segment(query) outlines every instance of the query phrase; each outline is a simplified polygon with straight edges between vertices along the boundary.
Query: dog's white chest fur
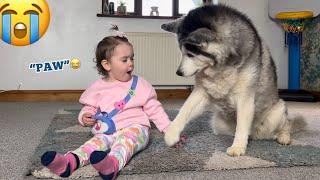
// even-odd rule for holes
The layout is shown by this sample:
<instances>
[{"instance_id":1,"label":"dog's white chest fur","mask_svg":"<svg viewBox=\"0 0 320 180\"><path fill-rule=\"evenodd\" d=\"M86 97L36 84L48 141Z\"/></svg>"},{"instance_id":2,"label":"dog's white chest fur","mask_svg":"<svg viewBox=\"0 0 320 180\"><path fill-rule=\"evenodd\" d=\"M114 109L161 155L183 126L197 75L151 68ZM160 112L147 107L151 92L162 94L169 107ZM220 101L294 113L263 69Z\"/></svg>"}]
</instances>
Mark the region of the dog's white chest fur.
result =
<instances>
[{"instance_id":1,"label":"dog's white chest fur","mask_svg":"<svg viewBox=\"0 0 320 180\"><path fill-rule=\"evenodd\" d=\"M235 69L227 69L223 71L218 72L214 72L213 70L208 68L201 73L198 74L196 78L197 85L198 85L204 88L209 95L214 99L223 99L227 98L226 100L230 101L230 97L229 94L235 86L237 81L237 70Z\"/></svg>"}]
</instances>

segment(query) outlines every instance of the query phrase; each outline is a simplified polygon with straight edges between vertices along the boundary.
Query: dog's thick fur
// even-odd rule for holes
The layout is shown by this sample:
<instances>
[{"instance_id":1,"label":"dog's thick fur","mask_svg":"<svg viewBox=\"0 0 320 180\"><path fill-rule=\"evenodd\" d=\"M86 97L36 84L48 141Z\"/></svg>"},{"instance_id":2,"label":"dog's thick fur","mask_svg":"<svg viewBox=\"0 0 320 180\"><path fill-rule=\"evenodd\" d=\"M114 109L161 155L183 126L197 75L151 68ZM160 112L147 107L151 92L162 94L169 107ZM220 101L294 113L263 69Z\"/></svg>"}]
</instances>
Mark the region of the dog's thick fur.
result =
<instances>
[{"instance_id":1,"label":"dog's thick fur","mask_svg":"<svg viewBox=\"0 0 320 180\"><path fill-rule=\"evenodd\" d=\"M290 133L291 123L287 120L286 106L283 100L278 98L276 68L268 48L247 16L234 9L224 5L211 5L197 8L191 11L185 16L173 22L161 25L161 29L177 34L178 41L182 54L182 59L177 71L177 74L181 76L190 76L195 75L195 86L193 91L184 104L177 116L169 127L165 134L165 141L167 145L171 146L179 141L180 134L183 130L186 124L204 111L214 111L211 123L215 134L221 134L234 135L234 140L232 145L228 148L227 153L232 156L237 156L245 154L246 149L249 137L256 139L276 139L278 143L285 145L291 144Z\"/></svg>"}]
</instances>

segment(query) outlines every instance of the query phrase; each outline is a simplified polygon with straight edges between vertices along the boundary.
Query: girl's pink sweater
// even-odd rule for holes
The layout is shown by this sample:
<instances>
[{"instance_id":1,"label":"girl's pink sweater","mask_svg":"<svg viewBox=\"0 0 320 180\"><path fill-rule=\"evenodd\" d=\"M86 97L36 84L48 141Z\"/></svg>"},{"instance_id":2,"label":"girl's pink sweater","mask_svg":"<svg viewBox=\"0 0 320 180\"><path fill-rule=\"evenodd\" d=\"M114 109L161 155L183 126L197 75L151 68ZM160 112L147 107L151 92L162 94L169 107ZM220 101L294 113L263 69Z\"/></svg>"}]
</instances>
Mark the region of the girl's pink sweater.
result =
<instances>
[{"instance_id":1,"label":"girl's pink sweater","mask_svg":"<svg viewBox=\"0 0 320 180\"><path fill-rule=\"evenodd\" d=\"M151 84L141 77L139 75L137 85L135 90L135 94L124 107L123 110L120 111L112 118L116 126L117 131L132 124L139 124L144 125L150 127L150 119L161 132L165 132L171 121L170 121L161 104L157 99L157 96L155 91ZM81 125L84 125L82 121L82 117L84 113L89 112L94 116L100 106L101 111L110 112L115 108L114 104L119 101L124 99L124 98L128 93L129 89L131 86L133 78L127 82L108 82L101 78L96 81L91 85L87 88L81 96L79 102L84 105L79 114L78 119Z\"/></svg>"}]
</instances>

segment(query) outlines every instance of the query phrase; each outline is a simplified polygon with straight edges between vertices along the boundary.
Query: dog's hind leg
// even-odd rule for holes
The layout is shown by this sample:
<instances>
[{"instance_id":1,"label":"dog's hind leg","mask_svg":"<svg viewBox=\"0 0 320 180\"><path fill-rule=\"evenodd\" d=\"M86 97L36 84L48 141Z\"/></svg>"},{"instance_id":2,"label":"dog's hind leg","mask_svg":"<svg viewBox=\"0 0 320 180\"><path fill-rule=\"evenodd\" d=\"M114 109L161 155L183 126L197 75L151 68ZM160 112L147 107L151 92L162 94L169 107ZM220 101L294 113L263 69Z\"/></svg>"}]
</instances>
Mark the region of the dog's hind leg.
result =
<instances>
[{"instance_id":1,"label":"dog's hind leg","mask_svg":"<svg viewBox=\"0 0 320 180\"><path fill-rule=\"evenodd\" d=\"M284 123L281 129L277 132L276 137L278 143L283 145L287 145L291 144L291 138L290 134L291 128L291 123L286 119L288 118L284 117L285 119L284 118Z\"/></svg>"},{"instance_id":2,"label":"dog's hind leg","mask_svg":"<svg viewBox=\"0 0 320 180\"><path fill-rule=\"evenodd\" d=\"M279 116L279 126L277 129L276 134L276 138L278 143L283 145L287 145L291 144L291 138L290 134L291 130L291 124L288 119L287 116L287 109L285 103L281 98L278 103L282 108L279 109L284 109Z\"/></svg>"},{"instance_id":3,"label":"dog's hind leg","mask_svg":"<svg viewBox=\"0 0 320 180\"><path fill-rule=\"evenodd\" d=\"M164 136L166 144L169 146L172 146L177 143L180 139L180 134L183 130L185 126L189 121L202 113L205 109L205 107L208 103L208 98L206 92L201 88L195 88L185 102L181 108L179 112L176 117L171 124L167 129Z\"/></svg>"},{"instance_id":4,"label":"dog's hind leg","mask_svg":"<svg viewBox=\"0 0 320 180\"><path fill-rule=\"evenodd\" d=\"M275 104L267 111L260 117L261 119L255 127L255 128L252 133L252 138L255 139L272 139L276 138L278 143L285 145L287 145L291 143L290 134L291 125L287 118L286 113L286 107L284 101L280 99L276 104Z\"/></svg>"}]
</instances>

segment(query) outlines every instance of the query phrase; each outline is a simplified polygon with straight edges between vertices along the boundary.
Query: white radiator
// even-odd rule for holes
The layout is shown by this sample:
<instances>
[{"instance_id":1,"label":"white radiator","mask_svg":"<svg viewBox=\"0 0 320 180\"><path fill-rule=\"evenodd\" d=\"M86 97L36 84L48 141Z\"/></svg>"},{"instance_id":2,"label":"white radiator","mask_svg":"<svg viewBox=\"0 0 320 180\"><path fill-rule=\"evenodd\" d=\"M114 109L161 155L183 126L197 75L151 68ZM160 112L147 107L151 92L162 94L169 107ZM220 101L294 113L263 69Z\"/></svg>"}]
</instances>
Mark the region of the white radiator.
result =
<instances>
[{"instance_id":1,"label":"white radiator","mask_svg":"<svg viewBox=\"0 0 320 180\"><path fill-rule=\"evenodd\" d=\"M173 34L167 33L149 33L141 32L137 33L133 32L127 32L126 34L130 42L133 44L135 56L135 69L134 73L143 77L149 81L152 85L159 86L170 86L193 85L194 79L190 78L181 77L176 75L176 71L178 67L180 61L181 55L176 38Z\"/></svg>"}]
</instances>

